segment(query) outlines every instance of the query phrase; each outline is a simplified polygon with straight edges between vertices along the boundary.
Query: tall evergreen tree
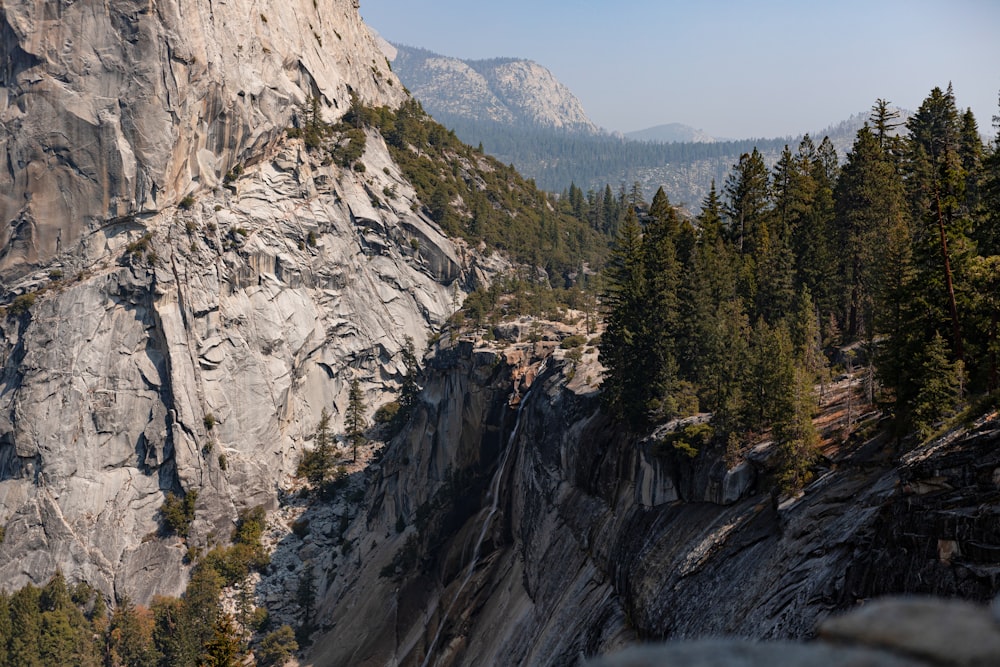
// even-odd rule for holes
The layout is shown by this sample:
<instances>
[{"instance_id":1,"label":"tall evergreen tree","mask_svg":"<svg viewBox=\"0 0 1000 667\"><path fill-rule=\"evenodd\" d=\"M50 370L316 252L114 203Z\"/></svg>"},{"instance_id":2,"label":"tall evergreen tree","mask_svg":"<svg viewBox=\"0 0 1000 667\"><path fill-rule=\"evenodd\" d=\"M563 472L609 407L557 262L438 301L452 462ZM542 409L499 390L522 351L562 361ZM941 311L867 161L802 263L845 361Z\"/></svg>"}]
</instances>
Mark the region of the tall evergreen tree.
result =
<instances>
[{"instance_id":1,"label":"tall evergreen tree","mask_svg":"<svg viewBox=\"0 0 1000 667\"><path fill-rule=\"evenodd\" d=\"M629 209L624 218L605 272L605 291L603 299L606 310L606 329L601 338L601 359L607 370L602 386L605 407L612 416L634 425L642 423L645 418L645 389L642 385L649 365L640 352L642 343L646 338L646 276L641 229L634 209Z\"/></svg>"},{"instance_id":2,"label":"tall evergreen tree","mask_svg":"<svg viewBox=\"0 0 1000 667\"><path fill-rule=\"evenodd\" d=\"M934 311L927 322L928 336L943 329L949 332L954 354L960 359L964 357L963 341L955 287L955 267L957 259L960 271L963 257L968 251L967 239L969 219L963 215L965 177L960 155L961 125L950 84L946 93L935 87L906 125L910 132L907 155L908 171L907 181L915 222L915 257L921 280L931 292L928 302Z\"/></svg>"},{"instance_id":3,"label":"tall evergreen tree","mask_svg":"<svg viewBox=\"0 0 1000 667\"><path fill-rule=\"evenodd\" d=\"M767 168L759 151L755 148L750 154L743 153L727 178L724 190L726 200L724 209L729 221L729 235L740 256L756 255L762 239L767 237L766 224L771 209L770 186Z\"/></svg>"},{"instance_id":4,"label":"tall evergreen tree","mask_svg":"<svg viewBox=\"0 0 1000 667\"><path fill-rule=\"evenodd\" d=\"M364 440L364 431L366 426L365 413L366 408L359 380L355 377L351 381L348 406L345 416L345 426L347 433L347 437L352 446L353 460L357 461L357 451L359 446Z\"/></svg>"},{"instance_id":5,"label":"tall evergreen tree","mask_svg":"<svg viewBox=\"0 0 1000 667\"><path fill-rule=\"evenodd\" d=\"M645 359L646 373L635 380L645 383L643 399L649 413L659 418L669 418L677 413L678 407L671 394L676 387L677 371L675 338L677 334L680 267L677 257L675 242L679 235L680 222L661 187L654 198L655 209L651 208L642 244L645 295L643 299L646 309L636 352Z\"/></svg>"},{"instance_id":6,"label":"tall evergreen tree","mask_svg":"<svg viewBox=\"0 0 1000 667\"><path fill-rule=\"evenodd\" d=\"M148 610L136 606L126 595L119 603L112 614L106 635L105 652L107 663L112 667L156 667L159 657L154 647L153 630L153 619Z\"/></svg>"},{"instance_id":7,"label":"tall evergreen tree","mask_svg":"<svg viewBox=\"0 0 1000 667\"><path fill-rule=\"evenodd\" d=\"M29 583L11 595L9 606L11 630L8 646L9 663L21 667L42 667L42 662L39 647L41 637L42 621L40 607L40 590Z\"/></svg>"},{"instance_id":8,"label":"tall evergreen tree","mask_svg":"<svg viewBox=\"0 0 1000 667\"><path fill-rule=\"evenodd\" d=\"M900 224L906 214L902 182L890 158L881 148L877 137L866 127L860 130L838 181L836 193L838 246L841 250L839 274L841 285L841 324L848 340L857 340L863 336L871 337L873 333L880 285L884 284L882 273L896 267L886 267L884 260L885 242L888 229Z\"/></svg>"},{"instance_id":9,"label":"tall evergreen tree","mask_svg":"<svg viewBox=\"0 0 1000 667\"><path fill-rule=\"evenodd\" d=\"M4 591L0 591L0 665L12 664L8 650L8 646L11 639L13 630L11 621L9 608L10 598Z\"/></svg>"}]
</instances>

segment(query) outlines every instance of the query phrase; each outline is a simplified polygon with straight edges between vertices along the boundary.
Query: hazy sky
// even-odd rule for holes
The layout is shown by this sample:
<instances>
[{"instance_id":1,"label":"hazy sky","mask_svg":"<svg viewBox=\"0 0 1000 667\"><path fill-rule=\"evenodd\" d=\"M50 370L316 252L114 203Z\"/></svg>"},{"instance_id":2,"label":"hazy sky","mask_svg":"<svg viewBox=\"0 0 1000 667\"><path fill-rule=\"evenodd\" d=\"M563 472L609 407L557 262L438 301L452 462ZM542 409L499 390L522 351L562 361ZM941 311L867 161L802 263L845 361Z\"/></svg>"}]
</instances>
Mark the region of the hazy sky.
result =
<instances>
[{"instance_id":1,"label":"hazy sky","mask_svg":"<svg viewBox=\"0 0 1000 667\"><path fill-rule=\"evenodd\" d=\"M685 123L718 137L742 138L792 135L820 129L869 108L879 96L907 109L916 109L934 86L953 85L959 107L972 107L983 133L993 136L992 115L997 114L1000 85L1000 0L847 0L820 3L809 0L692 0L684 2L672 0L507 0L499 3L470 0L362 0L361 16L387 39L461 58L522 57L542 63L575 92L594 122L609 129L629 131L669 122Z\"/></svg>"}]
</instances>

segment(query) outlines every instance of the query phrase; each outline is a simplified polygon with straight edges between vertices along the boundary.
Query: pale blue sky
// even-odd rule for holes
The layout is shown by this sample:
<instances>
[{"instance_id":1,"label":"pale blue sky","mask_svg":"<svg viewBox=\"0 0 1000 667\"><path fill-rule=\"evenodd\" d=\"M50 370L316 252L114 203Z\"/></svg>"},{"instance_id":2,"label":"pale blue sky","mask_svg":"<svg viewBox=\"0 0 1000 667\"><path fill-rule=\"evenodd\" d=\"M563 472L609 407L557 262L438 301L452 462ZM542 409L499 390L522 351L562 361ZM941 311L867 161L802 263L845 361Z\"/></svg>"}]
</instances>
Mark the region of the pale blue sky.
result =
<instances>
[{"instance_id":1,"label":"pale blue sky","mask_svg":"<svg viewBox=\"0 0 1000 667\"><path fill-rule=\"evenodd\" d=\"M952 82L959 106L973 108L982 132L991 135L1000 89L1000 0L845 0L834 2L775 0L766 1L584 0L506 0L500 3L471 0L362 0L361 16L385 38L460 58L524 57L545 65L576 93L597 125L627 132L670 121L684 123L721 137L741 138L790 135L817 130L870 107L878 96L914 110L934 87Z\"/></svg>"}]
</instances>

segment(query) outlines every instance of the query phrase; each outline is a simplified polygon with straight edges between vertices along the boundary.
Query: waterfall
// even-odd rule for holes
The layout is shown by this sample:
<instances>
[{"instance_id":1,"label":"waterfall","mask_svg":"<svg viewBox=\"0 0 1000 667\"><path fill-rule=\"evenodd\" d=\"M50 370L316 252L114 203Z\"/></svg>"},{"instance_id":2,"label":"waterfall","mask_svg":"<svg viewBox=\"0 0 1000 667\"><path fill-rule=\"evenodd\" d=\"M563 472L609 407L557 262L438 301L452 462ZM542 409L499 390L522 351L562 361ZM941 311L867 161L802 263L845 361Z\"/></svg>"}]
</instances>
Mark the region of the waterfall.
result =
<instances>
[{"instance_id":1,"label":"waterfall","mask_svg":"<svg viewBox=\"0 0 1000 667\"><path fill-rule=\"evenodd\" d=\"M502 479L519 430L523 411L534 389L534 383L520 402L516 414L515 423L508 439L506 447L494 476L491 486L492 501L474 548L465 576L439 622L436 632L428 649L421 667L428 667L442 630L446 624L448 618L465 587L471 579L478 563L481 546L485 539L493 519L499 508ZM544 361L539 367L536 375L536 379L541 376L544 370Z\"/></svg>"}]
</instances>

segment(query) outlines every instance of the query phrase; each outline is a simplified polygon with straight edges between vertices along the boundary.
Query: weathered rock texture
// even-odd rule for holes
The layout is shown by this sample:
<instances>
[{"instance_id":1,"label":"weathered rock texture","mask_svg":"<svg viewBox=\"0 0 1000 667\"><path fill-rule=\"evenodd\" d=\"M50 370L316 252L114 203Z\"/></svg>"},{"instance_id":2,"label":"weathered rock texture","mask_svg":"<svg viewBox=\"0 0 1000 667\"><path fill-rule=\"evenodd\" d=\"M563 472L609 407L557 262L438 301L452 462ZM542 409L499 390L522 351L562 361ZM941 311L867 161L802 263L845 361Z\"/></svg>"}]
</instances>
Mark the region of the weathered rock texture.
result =
<instances>
[{"instance_id":1,"label":"weathered rock texture","mask_svg":"<svg viewBox=\"0 0 1000 667\"><path fill-rule=\"evenodd\" d=\"M7 590L47 580L58 568L71 580L85 579L109 596L126 592L141 603L157 593L178 594L186 582L185 547L178 538L159 538L158 511L167 492L199 491L189 545L202 547L229 536L238 508L262 504L271 507L326 406L338 433L351 379L359 377L372 409L399 380L406 336L422 351L430 330L453 311L467 267L461 250L415 211L414 195L377 133L370 133L358 169L342 169L281 138L292 114L307 95L317 95L331 119L347 108L351 91L372 104L395 104L404 94L359 18L356 3L345 1L230 2L5 2L0 10L0 217L11 236L3 240L0 273L10 304L0 330L0 524L7 528L0 550L0 584Z\"/></svg>"},{"instance_id":2,"label":"weathered rock texture","mask_svg":"<svg viewBox=\"0 0 1000 667\"><path fill-rule=\"evenodd\" d=\"M319 95L334 116L348 109L351 89L364 101L395 104L405 96L350 0L282 0L211 2L192 0L85 2L7 0L0 9L0 220L5 236L0 239L0 267L6 279L72 249L88 234L111 220L163 210L188 193L217 185L234 165L259 160L276 143L294 111L309 95Z\"/></svg>"},{"instance_id":3,"label":"weathered rock texture","mask_svg":"<svg viewBox=\"0 0 1000 667\"><path fill-rule=\"evenodd\" d=\"M517 413L508 406L514 370L542 351L528 349L519 360L468 344L437 353L425 403L408 435L393 443L370 495L368 518L348 531L358 540L358 561L338 561L326 598L323 623L330 629L313 650L314 664L474 665L479 664L570 665L637 640L733 636L766 639L808 638L827 615L879 594L926 591L987 601L997 593L995 516L1000 500L997 424L987 421L968 434L919 450L896 466L879 451L879 442L845 450L802 496L779 504L770 494L765 457L731 470L717 463L722 452L703 451L697 458L658 452L653 438L637 443L614 428L600 413L592 382L600 378L587 354L580 363L552 359Z\"/></svg>"}]
</instances>

